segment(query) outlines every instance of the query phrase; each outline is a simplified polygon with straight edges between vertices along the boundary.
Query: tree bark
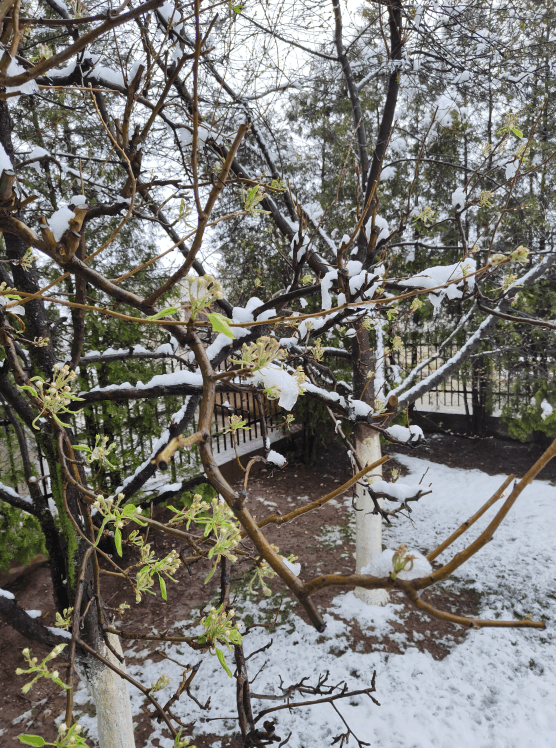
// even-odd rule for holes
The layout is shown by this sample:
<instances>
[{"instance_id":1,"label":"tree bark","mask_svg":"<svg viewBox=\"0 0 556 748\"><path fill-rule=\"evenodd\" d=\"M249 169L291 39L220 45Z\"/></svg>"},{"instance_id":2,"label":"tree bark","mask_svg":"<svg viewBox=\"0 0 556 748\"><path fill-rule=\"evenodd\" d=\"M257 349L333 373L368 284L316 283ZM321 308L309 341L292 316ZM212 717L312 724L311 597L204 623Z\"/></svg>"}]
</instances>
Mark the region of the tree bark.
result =
<instances>
[{"instance_id":1,"label":"tree bark","mask_svg":"<svg viewBox=\"0 0 556 748\"><path fill-rule=\"evenodd\" d=\"M80 675L85 679L88 690L95 704L97 715L97 726L99 742L99 748L135 748L135 742L129 695L126 681L106 665L92 657L81 660L79 664ZM96 646L100 654L120 669L125 669L123 662L119 661L106 645ZM120 655L122 652L119 637L113 634L107 634L111 645Z\"/></svg>"},{"instance_id":2,"label":"tree bark","mask_svg":"<svg viewBox=\"0 0 556 748\"><path fill-rule=\"evenodd\" d=\"M363 568L382 553L382 519L379 515L371 514L374 508L372 499L367 491L357 484L356 543L356 572L361 573ZM365 466L380 459L382 455L379 433L363 425L359 425L356 434L356 451L361 464ZM382 589L370 590L362 588L355 588L355 596L369 605L386 605L389 601L388 591ZM369 483L382 479L382 465L367 476Z\"/></svg>"},{"instance_id":3,"label":"tree bark","mask_svg":"<svg viewBox=\"0 0 556 748\"><path fill-rule=\"evenodd\" d=\"M357 499L356 526L356 568L357 574L375 558L382 553L382 520L380 516L372 514L374 507L370 494L361 486L357 485L356 491ZM352 343L353 389L354 397L371 405L376 396L383 397L383 393L375 393L374 379L369 382L369 373L375 371L377 364L374 353L371 349L368 332L359 321L355 326L357 333ZM364 424L357 424L354 434L356 453L362 468L382 457L379 433ZM368 590L361 588L355 588L355 595L369 605L386 605L390 598L386 590ZM381 479L383 468L379 467L367 476L369 483Z\"/></svg>"}]
</instances>

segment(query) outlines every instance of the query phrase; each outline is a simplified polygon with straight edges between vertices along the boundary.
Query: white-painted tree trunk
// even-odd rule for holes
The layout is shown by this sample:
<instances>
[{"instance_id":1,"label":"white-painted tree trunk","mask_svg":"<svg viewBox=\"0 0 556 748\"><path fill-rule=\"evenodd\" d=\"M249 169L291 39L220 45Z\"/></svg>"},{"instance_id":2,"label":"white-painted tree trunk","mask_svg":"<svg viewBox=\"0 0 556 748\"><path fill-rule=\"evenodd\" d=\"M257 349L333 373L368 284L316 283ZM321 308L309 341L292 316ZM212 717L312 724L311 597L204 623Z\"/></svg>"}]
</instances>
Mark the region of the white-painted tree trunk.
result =
<instances>
[{"instance_id":1,"label":"white-painted tree trunk","mask_svg":"<svg viewBox=\"0 0 556 748\"><path fill-rule=\"evenodd\" d=\"M382 553L382 520L380 516L371 514L374 508L373 501L365 490L357 485L356 540L356 568L357 574L376 557ZM379 433L367 428L364 432L357 434L356 447L358 458L363 466L369 465L382 457ZM386 605L389 601L389 596L387 590L367 590L363 588L355 588L355 595L365 603L379 606ZM374 470L367 476L370 483L382 478L382 465Z\"/></svg>"},{"instance_id":2,"label":"white-painted tree trunk","mask_svg":"<svg viewBox=\"0 0 556 748\"><path fill-rule=\"evenodd\" d=\"M86 663L82 663L85 679L96 708L99 743L99 748L135 748L135 744L130 701L127 682L101 662L91 657L87 659ZM117 660L116 656L105 646L102 655L120 669L125 669L125 665ZM113 634L108 634L110 643L118 654L122 654L119 637Z\"/></svg>"}]
</instances>

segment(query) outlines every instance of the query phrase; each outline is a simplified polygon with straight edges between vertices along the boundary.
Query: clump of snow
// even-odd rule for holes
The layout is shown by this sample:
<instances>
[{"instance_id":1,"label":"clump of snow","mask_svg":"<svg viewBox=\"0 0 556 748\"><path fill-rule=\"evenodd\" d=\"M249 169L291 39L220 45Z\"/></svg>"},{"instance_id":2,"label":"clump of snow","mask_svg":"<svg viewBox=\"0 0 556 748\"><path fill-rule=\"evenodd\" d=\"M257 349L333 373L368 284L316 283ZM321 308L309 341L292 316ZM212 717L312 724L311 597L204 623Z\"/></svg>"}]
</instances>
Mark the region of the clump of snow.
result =
<instances>
[{"instance_id":1,"label":"clump of snow","mask_svg":"<svg viewBox=\"0 0 556 748\"><path fill-rule=\"evenodd\" d=\"M519 158L510 162L506 165L505 172L505 177L507 180L512 179L516 174L520 163Z\"/></svg>"},{"instance_id":2,"label":"clump of snow","mask_svg":"<svg viewBox=\"0 0 556 748\"><path fill-rule=\"evenodd\" d=\"M374 227L380 229L377 239L377 245L382 241L387 239L390 234L390 231L388 223L386 219L379 215L375 216L375 222ZM370 240L372 229L372 217L365 226L365 234L368 241Z\"/></svg>"},{"instance_id":3,"label":"clump of snow","mask_svg":"<svg viewBox=\"0 0 556 748\"><path fill-rule=\"evenodd\" d=\"M155 353L160 354L168 355L172 355L174 351L172 345L169 343L164 343L159 346L155 351Z\"/></svg>"},{"instance_id":4,"label":"clump of snow","mask_svg":"<svg viewBox=\"0 0 556 748\"><path fill-rule=\"evenodd\" d=\"M252 310L247 308L238 307L234 307L233 312L232 321L238 323L243 323L250 322L254 321Z\"/></svg>"},{"instance_id":5,"label":"clump of snow","mask_svg":"<svg viewBox=\"0 0 556 748\"><path fill-rule=\"evenodd\" d=\"M206 352L207 355L211 361L225 348L232 345L233 341L223 333L219 333L211 345L207 347ZM249 328L242 328L231 326L231 329L236 339L248 336L250 331ZM194 359L193 354L190 354L192 359Z\"/></svg>"},{"instance_id":6,"label":"clump of snow","mask_svg":"<svg viewBox=\"0 0 556 748\"><path fill-rule=\"evenodd\" d=\"M346 265L346 269L350 278L354 276L359 275L362 271L362 262L354 260L349 260Z\"/></svg>"},{"instance_id":7,"label":"clump of snow","mask_svg":"<svg viewBox=\"0 0 556 748\"><path fill-rule=\"evenodd\" d=\"M147 390L153 387L160 386L175 386L189 384L187 385L202 387L202 376L200 372L190 372L186 370L182 370L171 373L158 375L154 376L145 384L140 381L136 383L135 388ZM105 392L115 390L123 390L131 387L130 382L125 382L118 385L109 385L105 387L100 387L96 384L90 391L96 391Z\"/></svg>"},{"instance_id":8,"label":"clump of snow","mask_svg":"<svg viewBox=\"0 0 556 748\"><path fill-rule=\"evenodd\" d=\"M394 178L397 172L396 167L392 166L388 166L382 170L380 177L381 181L386 181Z\"/></svg>"},{"instance_id":9,"label":"clump of snow","mask_svg":"<svg viewBox=\"0 0 556 748\"><path fill-rule=\"evenodd\" d=\"M74 204L72 205L79 206L86 205L87 203L87 199L85 195L73 195L70 199L69 204Z\"/></svg>"},{"instance_id":10,"label":"clump of snow","mask_svg":"<svg viewBox=\"0 0 556 748\"><path fill-rule=\"evenodd\" d=\"M34 94L39 92L38 86L35 80L32 80L15 87L6 86L6 93L18 93L28 95ZM11 59L6 71L6 75L9 77L14 77L19 75L25 73L25 68L14 59ZM20 97L10 97L10 100L16 104Z\"/></svg>"},{"instance_id":11,"label":"clump of snow","mask_svg":"<svg viewBox=\"0 0 556 748\"><path fill-rule=\"evenodd\" d=\"M286 459L284 456L273 450L270 450L268 454L266 460L280 467L286 464Z\"/></svg>"},{"instance_id":12,"label":"clump of snow","mask_svg":"<svg viewBox=\"0 0 556 748\"><path fill-rule=\"evenodd\" d=\"M67 639L71 639L73 635L69 632L63 629L55 627L46 627L48 631L49 631L54 634L62 637Z\"/></svg>"},{"instance_id":13,"label":"clump of snow","mask_svg":"<svg viewBox=\"0 0 556 748\"><path fill-rule=\"evenodd\" d=\"M75 214L68 206L64 206L53 213L48 220L49 227L53 234L56 241L60 241L64 233L69 227L69 221L75 218Z\"/></svg>"},{"instance_id":14,"label":"clump of snow","mask_svg":"<svg viewBox=\"0 0 556 748\"><path fill-rule=\"evenodd\" d=\"M177 412L172 415L171 420L171 424L178 424L182 419L185 415L188 406L192 396L187 396L181 408Z\"/></svg>"},{"instance_id":15,"label":"clump of snow","mask_svg":"<svg viewBox=\"0 0 556 748\"><path fill-rule=\"evenodd\" d=\"M251 297L244 307L233 307L232 314L232 321L238 323L246 323L255 321L254 312L263 305L263 301L257 297ZM257 316L257 321L263 321L276 316L276 309L273 308L262 312ZM236 329L232 327L233 330Z\"/></svg>"},{"instance_id":16,"label":"clump of snow","mask_svg":"<svg viewBox=\"0 0 556 748\"><path fill-rule=\"evenodd\" d=\"M340 244L340 248L342 248L348 245L349 244L350 238L349 234L344 234L341 239Z\"/></svg>"},{"instance_id":17,"label":"clump of snow","mask_svg":"<svg viewBox=\"0 0 556 748\"><path fill-rule=\"evenodd\" d=\"M96 65L94 69L94 74L110 85L117 87L125 87L126 83L122 71L117 71L106 66Z\"/></svg>"},{"instance_id":18,"label":"clump of snow","mask_svg":"<svg viewBox=\"0 0 556 748\"><path fill-rule=\"evenodd\" d=\"M461 84L467 82L470 78L470 73L468 70L464 70L464 71L454 77L452 83L457 84Z\"/></svg>"},{"instance_id":19,"label":"clump of snow","mask_svg":"<svg viewBox=\"0 0 556 748\"><path fill-rule=\"evenodd\" d=\"M179 142L183 148L187 148L192 142L193 137L192 132L188 129L184 127L181 127L176 130L176 134L178 138Z\"/></svg>"},{"instance_id":20,"label":"clump of snow","mask_svg":"<svg viewBox=\"0 0 556 748\"><path fill-rule=\"evenodd\" d=\"M29 164L39 175L41 172L40 164L36 161L42 157L50 155L48 151L40 146L36 146L31 152L27 158L27 160L31 160L36 159L34 163Z\"/></svg>"},{"instance_id":21,"label":"clump of snow","mask_svg":"<svg viewBox=\"0 0 556 748\"><path fill-rule=\"evenodd\" d=\"M35 609L31 610L27 610L25 611L29 617L30 617L34 619L39 618L42 614L40 610L36 610Z\"/></svg>"},{"instance_id":22,"label":"clump of snow","mask_svg":"<svg viewBox=\"0 0 556 748\"><path fill-rule=\"evenodd\" d=\"M277 316L277 313L275 308L271 308L260 313L257 317L257 321L261 321L261 322L266 320L271 319Z\"/></svg>"},{"instance_id":23,"label":"clump of snow","mask_svg":"<svg viewBox=\"0 0 556 748\"><path fill-rule=\"evenodd\" d=\"M393 425L385 429L387 433L398 441L406 443L415 443L424 437L422 429L416 425L412 425L408 428L400 425Z\"/></svg>"},{"instance_id":24,"label":"clump of snow","mask_svg":"<svg viewBox=\"0 0 556 748\"><path fill-rule=\"evenodd\" d=\"M12 593L7 590L1 589L0 587L0 597L2 597L13 600L15 597Z\"/></svg>"},{"instance_id":25,"label":"clump of snow","mask_svg":"<svg viewBox=\"0 0 556 748\"><path fill-rule=\"evenodd\" d=\"M432 566L425 556L413 548L408 548L408 555L414 556L413 562L413 566L410 570L411 561L408 562L407 569L397 574L400 579L405 580L416 579L426 576L432 572ZM394 550L387 548L377 557L371 561L368 565L361 569L361 573L377 577L386 577L390 576L394 569L393 564Z\"/></svg>"},{"instance_id":26,"label":"clump of snow","mask_svg":"<svg viewBox=\"0 0 556 748\"><path fill-rule=\"evenodd\" d=\"M436 103L437 107L435 118L437 127L448 127L452 125L452 113L458 111L458 108L453 99L448 96L443 94L438 99ZM424 120L430 120L427 115Z\"/></svg>"},{"instance_id":27,"label":"clump of snow","mask_svg":"<svg viewBox=\"0 0 556 748\"><path fill-rule=\"evenodd\" d=\"M542 420L547 420L545 419L553 414L553 408L551 404L545 399L541 402L541 416Z\"/></svg>"},{"instance_id":28,"label":"clump of snow","mask_svg":"<svg viewBox=\"0 0 556 748\"><path fill-rule=\"evenodd\" d=\"M306 382L304 385L305 390L319 395L326 400L332 403L338 403L341 407L346 408L346 401L344 397L337 392L329 391L324 388L319 387L315 385L310 382Z\"/></svg>"},{"instance_id":29,"label":"clump of snow","mask_svg":"<svg viewBox=\"0 0 556 748\"><path fill-rule=\"evenodd\" d=\"M462 210L465 206L466 200L466 196L465 191L463 187L458 187L452 194L452 206L453 208Z\"/></svg>"},{"instance_id":30,"label":"clump of snow","mask_svg":"<svg viewBox=\"0 0 556 748\"><path fill-rule=\"evenodd\" d=\"M353 408L356 417L357 416L366 418L369 414L374 412L371 406L364 402L360 400L348 398L348 405Z\"/></svg>"},{"instance_id":31,"label":"clump of snow","mask_svg":"<svg viewBox=\"0 0 556 748\"><path fill-rule=\"evenodd\" d=\"M77 55L73 57L73 58L68 65L62 68L54 69L48 71L47 76L51 79L66 77L72 74L75 70L77 63Z\"/></svg>"},{"instance_id":32,"label":"clump of snow","mask_svg":"<svg viewBox=\"0 0 556 748\"><path fill-rule=\"evenodd\" d=\"M469 289L473 289L475 284L475 275L470 275L476 271L476 262L474 258L467 258L463 261L448 266L440 265L427 268L415 276L399 281L399 285L411 288L435 288L443 286L429 295L429 299L437 312L444 297L451 299L461 298L466 284Z\"/></svg>"},{"instance_id":33,"label":"clump of snow","mask_svg":"<svg viewBox=\"0 0 556 748\"><path fill-rule=\"evenodd\" d=\"M182 488L182 482L169 483L166 483L159 487L158 491L160 496L166 493L174 493Z\"/></svg>"},{"instance_id":34,"label":"clump of snow","mask_svg":"<svg viewBox=\"0 0 556 748\"><path fill-rule=\"evenodd\" d=\"M372 492L376 494L387 494L388 496L401 502L406 501L417 496L420 490L422 490L420 485L416 484L411 484L398 481L395 483L390 483L380 480L372 483L370 487Z\"/></svg>"},{"instance_id":35,"label":"clump of snow","mask_svg":"<svg viewBox=\"0 0 556 748\"><path fill-rule=\"evenodd\" d=\"M376 279L376 274L370 274L363 270L362 272L354 276L349 279L349 285L352 295L355 295L361 288L363 286ZM380 284L380 279L370 286L362 296L362 298L372 298L376 289Z\"/></svg>"},{"instance_id":36,"label":"clump of snow","mask_svg":"<svg viewBox=\"0 0 556 748\"><path fill-rule=\"evenodd\" d=\"M299 576L301 569L301 564L299 563L294 563L290 561L286 558L285 557L281 557L284 564L295 576Z\"/></svg>"},{"instance_id":37,"label":"clump of snow","mask_svg":"<svg viewBox=\"0 0 556 748\"><path fill-rule=\"evenodd\" d=\"M330 292L330 290L333 284L334 280L336 280L338 276L338 270L332 270L325 274L321 282L322 310L329 310L332 306L332 298Z\"/></svg>"},{"instance_id":38,"label":"clump of snow","mask_svg":"<svg viewBox=\"0 0 556 748\"><path fill-rule=\"evenodd\" d=\"M448 266L440 265L427 268L416 275L406 279L399 281L400 285L408 287L429 288L443 285L451 281L460 280L464 280L468 274L473 273L476 269L476 261L472 258L468 258L463 262L459 262ZM472 289L474 285L474 275L466 280ZM454 282L452 286L461 297L461 293Z\"/></svg>"},{"instance_id":39,"label":"clump of snow","mask_svg":"<svg viewBox=\"0 0 556 748\"><path fill-rule=\"evenodd\" d=\"M301 393L301 389L299 384L295 378L285 370L273 364L269 364L252 375L256 383L262 383L266 389L274 387L280 392L278 405L288 411L291 411Z\"/></svg>"},{"instance_id":40,"label":"clump of snow","mask_svg":"<svg viewBox=\"0 0 556 748\"><path fill-rule=\"evenodd\" d=\"M300 246L298 248L296 258L299 264L307 252L307 249L310 243L310 237L306 234L302 239ZM292 239L290 244L291 250L290 257L294 259L295 246L300 243L300 239L299 232L297 232Z\"/></svg>"}]
</instances>

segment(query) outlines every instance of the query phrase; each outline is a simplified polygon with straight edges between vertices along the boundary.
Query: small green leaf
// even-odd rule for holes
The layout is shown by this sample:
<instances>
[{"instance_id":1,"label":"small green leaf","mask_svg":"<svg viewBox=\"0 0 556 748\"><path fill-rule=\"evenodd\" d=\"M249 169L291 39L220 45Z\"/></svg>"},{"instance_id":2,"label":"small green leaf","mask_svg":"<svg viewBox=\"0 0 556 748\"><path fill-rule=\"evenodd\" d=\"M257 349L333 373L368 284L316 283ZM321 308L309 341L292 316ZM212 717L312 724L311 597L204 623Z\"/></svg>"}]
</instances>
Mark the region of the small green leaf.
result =
<instances>
[{"instance_id":1,"label":"small green leaf","mask_svg":"<svg viewBox=\"0 0 556 748\"><path fill-rule=\"evenodd\" d=\"M523 133L520 129L516 128L512 128L512 133L518 137L518 138L522 138L523 137Z\"/></svg>"},{"instance_id":2,"label":"small green leaf","mask_svg":"<svg viewBox=\"0 0 556 748\"><path fill-rule=\"evenodd\" d=\"M117 552L120 557L122 556L122 539L121 532L120 528L116 528L114 534L114 539Z\"/></svg>"},{"instance_id":3,"label":"small green leaf","mask_svg":"<svg viewBox=\"0 0 556 748\"><path fill-rule=\"evenodd\" d=\"M222 315L218 313L209 313L208 317L213 329L217 332L222 333L231 339L235 339L235 336L230 327L226 318Z\"/></svg>"},{"instance_id":4,"label":"small green leaf","mask_svg":"<svg viewBox=\"0 0 556 748\"><path fill-rule=\"evenodd\" d=\"M43 746L48 745L44 739L40 736L33 735L27 734L18 736L18 739L23 743L27 745L40 747Z\"/></svg>"},{"instance_id":5,"label":"small green leaf","mask_svg":"<svg viewBox=\"0 0 556 748\"><path fill-rule=\"evenodd\" d=\"M21 386L17 387L22 390L31 392L33 396L37 397L37 392L35 388L31 386L25 385Z\"/></svg>"},{"instance_id":6,"label":"small green leaf","mask_svg":"<svg viewBox=\"0 0 556 748\"><path fill-rule=\"evenodd\" d=\"M239 645L242 643L242 637L240 633L235 629L231 629L228 637L230 641L234 644Z\"/></svg>"},{"instance_id":7,"label":"small green leaf","mask_svg":"<svg viewBox=\"0 0 556 748\"><path fill-rule=\"evenodd\" d=\"M231 672L226 663L223 652L218 648L216 648L216 654L220 663L230 678L232 678L233 677Z\"/></svg>"},{"instance_id":8,"label":"small green leaf","mask_svg":"<svg viewBox=\"0 0 556 748\"><path fill-rule=\"evenodd\" d=\"M148 321L154 321L166 316L176 313L179 309L179 307L169 307L156 314L147 318Z\"/></svg>"},{"instance_id":9,"label":"small green leaf","mask_svg":"<svg viewBox=\"0 0 556 748\"><path fill-rule=\"evenodd\" d=\"M74 450L83 451L91 451L90 447L89 447L85 445L74 445L73 448Z\"/></svg>"},{"instance_id":10,"label":"small green leaf","mask_svg":"<svg viewBox=\"0 0 556 748\"><path fill-rule=\"evenodd\" d=\"M216 564L214 564L211 570L207 576L204 581L204 584L207 584L214 574L216 570Z\"/></svg>"},{"instance_id":11,"label":"small green leaf","mask_svg":"<svg viewBox=\"0 0 556 748\"><path fill-rule=\"evenodd\" d=\"M110 517L105 517L102 523L98 533L97 539L95 542L95 547L99 545L98 544L102 536L105 527L110 520Z\"/></svg>"},{"instance_id":12,"label":"small green leaf","mask_svg":"<svg viewBox=\"0 0 556 748\"><path fill-rule=\"evenodd\" d=\"M128 518L133 516L137 510L137 508L134 504L130 503L132 504L128 504L123 508L122 515L123 518Z\"/></svg>"},{"instance_id":13,"label":"small green leaf","mask_svg":"<svg viewBox=\"0 0 556 748\"><path fill-rule=\"evenodd\" d=\"M58 678L52 678L52 681L61 687L66 690L70 690L71 686L70 686L67 684L66 684Z\"/></svg>"},{"instance_id":14,"label":"small green leaf","mask_svg":"<svg viewBox=\"0 0 556 748\"><path fill-rule=\"evenodd\" d=\"M161 591L161 595L164 600L167 600L167 594L166 585L165 581L162 576L159 575L159 582Z\"/></svg>"}]
</instances>

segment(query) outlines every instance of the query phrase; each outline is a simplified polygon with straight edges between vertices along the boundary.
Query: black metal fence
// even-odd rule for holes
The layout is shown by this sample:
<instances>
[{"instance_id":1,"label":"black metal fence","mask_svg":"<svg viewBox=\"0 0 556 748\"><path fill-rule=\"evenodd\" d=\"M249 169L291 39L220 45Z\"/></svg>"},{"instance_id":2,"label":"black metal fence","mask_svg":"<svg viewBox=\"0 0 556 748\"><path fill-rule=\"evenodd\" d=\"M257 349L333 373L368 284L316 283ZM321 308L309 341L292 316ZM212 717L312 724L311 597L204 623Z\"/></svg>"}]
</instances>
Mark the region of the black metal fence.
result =
<instances>
[{"instance_id":1,"label":"black metal fence","mask_svg":"<svg viewBox=\"0 0 556 748\"><path fill-rule=\"evenodd\" d=\"M468 420L468 431L479 436L486 416L510 418L517 417L531 402L541 384L545 386L556 383L556 362L541 347L528 345L511 345L511 341L495 338L484 342L478 350L461 366L440 383L430 389L416 404L417 410L465 414ZM443 339L432 335L422 335L415 341L406 341L403 349L392 354L389 362L402 379L417 365L432 358L422 369L413 383L418 383L433 373L456 355L462 344L455 339L442 348L439 356L434 356Z\"/></svg>"}]
</instances>

